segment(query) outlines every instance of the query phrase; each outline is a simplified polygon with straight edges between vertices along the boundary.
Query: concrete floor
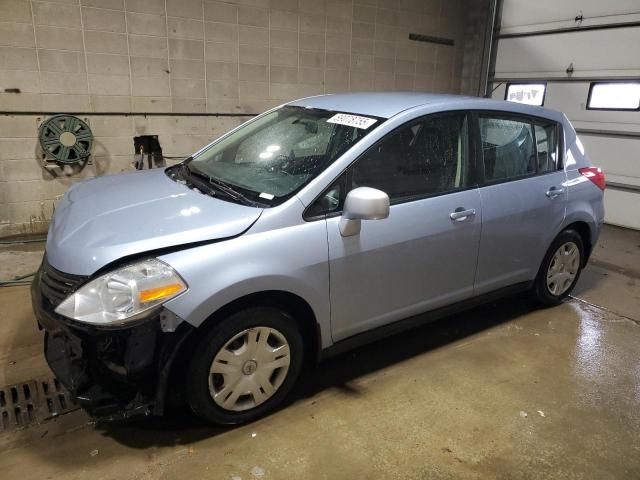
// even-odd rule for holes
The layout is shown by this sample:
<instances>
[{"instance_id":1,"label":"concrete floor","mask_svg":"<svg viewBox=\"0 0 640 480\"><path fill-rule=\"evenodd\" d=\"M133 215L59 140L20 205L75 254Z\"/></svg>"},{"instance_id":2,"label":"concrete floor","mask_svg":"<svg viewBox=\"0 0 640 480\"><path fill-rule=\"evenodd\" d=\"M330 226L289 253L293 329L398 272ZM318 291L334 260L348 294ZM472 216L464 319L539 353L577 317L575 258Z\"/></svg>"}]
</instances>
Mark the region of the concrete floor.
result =
<instances>
[{"instance_id":1,"label":"concrete floor","mask_svg":"<svg viewBox=\"0 0 640 480\"><path fill-rule=\"evenodd\" d=\"M565 478L624 479L640 477L640 233L610 227L605 230L593 261L583 274L573 300L553 309L537 310L523 297L517 297L467 312L357 350L327 362L308 374L291 405L256 423L232 429L218 429L200 425L187 411L177 411L173 417L95 427L80 410L23 430L0 434L0 470L5 478L131 479L136 478L248 479L350 478L385 479ZM0 386L44 375L47 371L40 354L41 340L30 310L27 287L0 288ZM37 251L38 246L28 245L23 250ZM28 270L30 259L19 268Z\"/></svg>"}]
</instances>

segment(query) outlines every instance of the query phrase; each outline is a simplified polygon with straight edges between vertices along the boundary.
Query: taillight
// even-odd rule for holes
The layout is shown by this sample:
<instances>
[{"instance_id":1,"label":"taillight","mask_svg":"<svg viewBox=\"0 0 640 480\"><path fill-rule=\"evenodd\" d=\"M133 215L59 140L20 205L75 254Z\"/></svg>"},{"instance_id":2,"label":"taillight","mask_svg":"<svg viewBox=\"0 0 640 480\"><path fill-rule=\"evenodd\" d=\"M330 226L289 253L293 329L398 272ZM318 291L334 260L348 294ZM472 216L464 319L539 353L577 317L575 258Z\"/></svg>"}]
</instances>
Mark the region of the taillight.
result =
<instances>
[{"instance_id":1,"label":"taillight","mask_svg":"<svg viewBox=\"0 0 640 480\"><path fill-rule=\"evenodd\" d=\"M604 191L606 186L605 175L601 168L597 167L585 167L579 169L580 174L586 177L597 186Z\"/></svg>"}]
</instances>

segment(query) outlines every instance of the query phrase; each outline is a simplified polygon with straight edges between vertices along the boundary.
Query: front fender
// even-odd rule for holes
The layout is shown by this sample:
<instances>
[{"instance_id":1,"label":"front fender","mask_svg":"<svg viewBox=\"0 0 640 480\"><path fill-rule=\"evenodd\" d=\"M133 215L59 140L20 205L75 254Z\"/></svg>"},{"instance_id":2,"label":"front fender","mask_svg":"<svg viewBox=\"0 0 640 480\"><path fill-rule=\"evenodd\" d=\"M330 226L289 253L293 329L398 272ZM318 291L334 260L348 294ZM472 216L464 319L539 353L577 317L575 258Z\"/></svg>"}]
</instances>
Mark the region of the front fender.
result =
<instances>
[{"instance_id":1,"label":"front fender","mask_svg":"<svg viewBox=\"0 0 640 480\"><path fill-rule=\"evenodd\" d=\"M320 327L323 348L331 344L328 253L325 221L317 221L265 232L249 233L230 240L163 255L160 259L173 267L188 284L187 292L166 303L164 307L197 328L213 314L226 305L243 297L260 292L277 290L294 294L306 301L311 308Z\"/></svg>"}]
</instances>

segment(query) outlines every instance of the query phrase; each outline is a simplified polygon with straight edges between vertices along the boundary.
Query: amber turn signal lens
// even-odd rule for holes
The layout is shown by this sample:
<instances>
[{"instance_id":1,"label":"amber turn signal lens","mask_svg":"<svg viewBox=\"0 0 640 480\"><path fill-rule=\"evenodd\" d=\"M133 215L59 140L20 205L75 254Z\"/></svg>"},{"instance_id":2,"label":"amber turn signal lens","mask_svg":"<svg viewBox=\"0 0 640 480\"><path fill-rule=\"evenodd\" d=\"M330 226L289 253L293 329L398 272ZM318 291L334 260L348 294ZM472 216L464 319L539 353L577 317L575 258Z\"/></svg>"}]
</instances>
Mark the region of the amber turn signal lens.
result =
<instances>
[{"instance_id":1,"label":"amber turn signal lens","mask_svg":"<svg viewBox=\"0 0 640 480\"><path fill-rule=\"evenodd\" d=\"M182 290L183 286L180 284L171 284L166 286L140 291L139 294L139 300L141 303L145 303L157 300L174 295Z\"/></svg>"}]
</instances>

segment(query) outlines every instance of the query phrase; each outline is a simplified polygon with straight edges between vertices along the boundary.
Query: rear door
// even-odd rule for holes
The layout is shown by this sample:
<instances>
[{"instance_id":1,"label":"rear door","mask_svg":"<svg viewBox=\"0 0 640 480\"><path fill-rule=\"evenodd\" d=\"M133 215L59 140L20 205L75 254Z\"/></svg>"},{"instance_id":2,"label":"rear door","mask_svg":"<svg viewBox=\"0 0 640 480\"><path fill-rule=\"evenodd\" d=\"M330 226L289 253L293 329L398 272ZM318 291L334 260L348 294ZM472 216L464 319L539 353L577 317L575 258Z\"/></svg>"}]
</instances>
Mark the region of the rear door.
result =
<instances>
[{"instance_id":1,"label":"rear door","mask_svg":"<svg viewBox=\"0 0 640 480\"><path fill-rule=\"evenodd\" d=\"M483 215L478 265L475 284L475 294L480 294L535 278L544 254L563 223L567 203L566 178L561 159L561 127L553 121L511 114L491 112L480 112L475 116L479 142L478 154L482 161L483 184L480 189Z\"/></svg>"},{"instance_id":2,"label":"rear door","mask_svg":"<svg viewBox=\"0 0 640 480\"><path fill-rule=\"evenodd\" d=\"M329 247L332 331L334 341L472 296L480 232L480 199L470 159L469 136L469 118L464 112L425 117L399 128L384 138L360 158L344 176L345 189L367 186L385 191L391 199L390 216L385 220L363 221L360 235L344 237L339 232L339 214L327 219L327 231ZM327 205L336 205L337 186L328 189Z\"/></svg>"}]
</instances>

